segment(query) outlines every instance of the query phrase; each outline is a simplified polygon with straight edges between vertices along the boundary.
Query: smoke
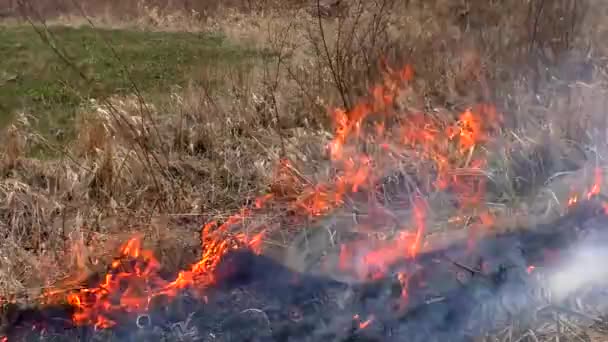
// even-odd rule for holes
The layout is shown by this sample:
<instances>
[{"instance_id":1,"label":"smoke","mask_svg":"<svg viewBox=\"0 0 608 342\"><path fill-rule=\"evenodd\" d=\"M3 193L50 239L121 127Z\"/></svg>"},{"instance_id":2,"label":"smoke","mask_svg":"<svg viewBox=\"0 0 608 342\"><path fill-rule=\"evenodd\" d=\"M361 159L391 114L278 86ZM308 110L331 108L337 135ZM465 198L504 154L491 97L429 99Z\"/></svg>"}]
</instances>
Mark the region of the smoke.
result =
<instances>
[{"instance_id":1,"label":"smoke","mask_svg":"<svg viewBox=\"0 0 608 342\"><path fill-rule=\"evenodd\" d=\"M597 286L604 286L608 285L608 234L602 230L593 232L578 243L574 245L555 269L547 278L548 287L554 300L561 301L586 288Z\"/></svg>"},{"instance_id":2,"label":"smoke","mask_svg":"<svg viewBox=\"0 0 608 342\"><path fill-rule=\"evenodd\" d=\"M425 289L411 287L411 299L419 304L410 307L407 314L399 320L398 336L414 341L470 341L472 337L500 331L509 325L524 332L542 326L541 333L551 333L555 327L554 310L566 312L572 322L585 326L608 314L608 257L608 237L606 217L593 215L591 209L565 215L563 220L525 230L479 240L473 250L467 249L465 245L457 244L442 250L420 255L418 262L425 263L426 275L442 273L440 265L454 263L469 269L470 276L462 283L451 286L445 291L438 290L446 285L454 268L449 268L444 277L434 279L428 278L425 287L435 287L432 292L441 292L441 300L431 303L423 298L414 300L417 294L424 295Z\"/></svg>"}]
</instances>

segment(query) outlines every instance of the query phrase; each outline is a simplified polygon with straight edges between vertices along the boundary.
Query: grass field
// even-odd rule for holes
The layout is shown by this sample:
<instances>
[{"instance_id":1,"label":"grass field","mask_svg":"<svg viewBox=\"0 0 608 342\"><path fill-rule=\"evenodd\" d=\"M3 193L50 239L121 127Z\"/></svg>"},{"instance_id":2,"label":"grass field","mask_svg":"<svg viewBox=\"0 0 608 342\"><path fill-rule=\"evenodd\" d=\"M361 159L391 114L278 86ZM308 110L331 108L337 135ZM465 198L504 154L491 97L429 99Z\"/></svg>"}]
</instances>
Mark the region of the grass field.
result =
<instances>
[{"instance_id":1,"label":"grass field","mask_svg":"<svg viewBox=\"0 0 608 342\"><path fill-rule=\"evenodd\" d=\"M88 99L94 98L100 100L110 95L124 95L139 92L148 101L158 98L159 94L168 93L173 86L184 86L189 82L210 82L202 77L207 74L205 70L246 64L258 55L256 51L227 42L220 34L169 32L148 32L131 30L61 27L51 27L47 30L41 26L36 29L26 25L0 26L0 123L6 124L17 110L33 114L40 120L38 127L45 134L64 130L65 136L72 136L71 125L79 106L86 105Z\"/></svg>"}]
</instances>

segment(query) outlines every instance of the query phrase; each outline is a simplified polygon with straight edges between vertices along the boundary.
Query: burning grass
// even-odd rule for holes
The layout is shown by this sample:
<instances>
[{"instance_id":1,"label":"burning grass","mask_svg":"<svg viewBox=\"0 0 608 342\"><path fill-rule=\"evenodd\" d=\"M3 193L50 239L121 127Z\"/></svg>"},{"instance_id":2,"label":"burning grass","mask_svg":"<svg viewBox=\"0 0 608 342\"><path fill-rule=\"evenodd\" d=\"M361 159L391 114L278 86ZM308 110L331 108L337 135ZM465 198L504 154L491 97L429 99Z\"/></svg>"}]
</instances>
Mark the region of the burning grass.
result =
<instances>
[{"instance_id":1,"label":"burning grass","mask_svg":"<svg viewBox=\"0 0 608 342\"><path fill-rule=\"evenodd\" d=\"M269 192L256 199L251 206L228 218L220 225L214 222L204 225L201 240L202 258L187 269L179 272L174 280L166 280L160 276L161 266L150 250L141 249L139 238L132 239L122 247L119 257L112 262L109 271L95 287L67 291L61 287L43 291L42 302L67 301L75 310L73 320L75 324L88 324L100 328L109 328L117 323L110 318L120 314L145 314L149 305L158 295L173 298L186 289L199 293L202 301L206 288L214 283L215 268L228 251L247 247L262 253L262 238L276 236L280 226L268 227L269 221L257 224L248 221L269 208L284 206L288 211L287 217L300 226L312 218L329 215L348 201L357 203L355 195L362 194L367 208L379 208L385 213L371 218L372 225L359 225L338 228L358 232L340 244L339 269L364 281L383 278L394 263L407 259L416 259L420 250L425 246L426 212L431 210L427 200L437 193L446 192L453 196L454 216L434 219L444 222L452 218L466 216L471 223L467 230L471 245L484 234L483 229L491 226L495 218L484 199L487 176L483 171L487 158L483 148L476 152L476 147L489 146L501 116L492 106L484 105L473 107L454 117L453 122L440 126L431 114L412 112L398 102L401 95L411 92L412 70L409 65L402 70L386 69L384 81L373 89L370 96L349 111L335 109L334 138L329 142L327 150L333 173L324 183L301 184L297 170L289 160L281 160L274 179L281 186L270 186L282 192ZM406 206L411 208L412 227L397 225L394 236L388 236L384 242L370 243L369 238L386 227L380 224L384 215L391 215L391 203L378 200L379 190L378 185L388 171L413 159L417 161L418 169L412 176L410 191L402 193ZM603 180L599 168L586 196L590 199L599 195ZM398 278L401 282L403 305L408 303L409 274L403 271ZM367 118L374 112L384 113L384 117L370 126Z\"/></svg>"},{"instance_id":2,"label":"burning grass","mask_svg":"<svg viewBox=\"0 0 608 342\"><path fill-rule=\"evenodd\" d=\"M584 78L580 73L567 79L559 73L566 63L559 57L542 67L557 77L529 79L519 53L508 52L497 23L477 40L470 20L486 15L464 12L465 22L449 17L437 0L437 9L420 8L400 17L399 6L387 0L384 7L361 3L344 9L352 14L333 21L290 11L293 21L274 13L246 18L234 12L215 24L229 36L258 37L267 29L265 47L275 52L253 67L233 67L221 72L222 85L212 87L209 79L174 90L170 97L151 102L134 95L102 96L78 111L74 143L57 147L35 131L31 116L19 114L7 132L2 169L0 223L5 237L0 250L0 280L10 301L26 297L37 302L65 302L74 312L73 323L106 328L116 325L115 317L145 314L153 301L191 291L203 302L207 289L215 284L215 268L226 253L243 248L278 257L286 256L288 266L358 282L386 278L393 264L406 260L415 264L419 253L437 248L437 238L458 231L470 245L509 226L524 226L514 219L545 220L563 214L582 200L603 200L604 133L597 101L604 96L603 66L598 62ZM510 24L510 33L546 51L550 42L566 37L574 50L579 41L543 26L527 33ZM130 35L161 35L168 46L185 41L187 54L200 52L190 39L196 35L166 41L167 33L119 32L128 44ZM24 157L39 144L55 149L63 158L42 161ZM398 273L401 307L408 307L411 273L404 269ZM162 63L160 69L171 68L169 83L178 83L193 63ZM448 37L431 24L415 30L430 13L450 28ZM524 21L523 12L552 11L533 1L527 11L514 7L509 18ZM356 319L362 329L373 325L374 318L361 316ZM60 29L78 38L92 29ZM401 68L389 60L410 60L414 63ZM150 68L145 66L143 86L149 84ZM470 42L464 52L451 42ZM583 32L578 22L567 30ZM552 45L552 51L561 57L560 46ZM91 275L102 275L98 281L87 282ZM66 273L65 257L74 269ZM324 102L342 103L334 109ZM137 38L133 49L146 42ZM433 51L443 43L442 55ZM368 78L359 78L358 67ZM102 69L111 76L114 68ZM107 252L119 249L117 257ZM572 121L570 113L581 115Z\"/></svg>"}]
</instances>

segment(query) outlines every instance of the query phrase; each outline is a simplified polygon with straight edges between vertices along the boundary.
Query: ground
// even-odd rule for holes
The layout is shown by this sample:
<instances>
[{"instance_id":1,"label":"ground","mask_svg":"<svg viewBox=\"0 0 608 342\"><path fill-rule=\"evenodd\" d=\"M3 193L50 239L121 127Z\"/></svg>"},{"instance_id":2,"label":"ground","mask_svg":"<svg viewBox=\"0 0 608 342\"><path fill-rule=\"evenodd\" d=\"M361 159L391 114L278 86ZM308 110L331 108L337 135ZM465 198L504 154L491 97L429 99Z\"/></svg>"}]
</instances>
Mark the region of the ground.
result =
<instances>
[{"instance_id":1,"label":"ground","mask_svg":"<svg viewBox=\"0 0 608 342\"><path fill-rule=\"evenodd\" d=\"M378 226L372 237L379 246L400 236L399 231L424 223L431 238L441 234L468 236L481 224L499 231L554 219L575 202L602 193L607 125L605 110L607 35L602 1L529 1L525 6L515 0L481 6L474 1L356 1L348 6L331 7L324 2L201 2L194 7L188 1L163 4L146 0L120 8L101 1L84 1L82 9L61 1L51 8L33 1L0 3L0 137L0 297L33 298L46 288L77 283L76 279L102 272L120 245L138 232L167 268L180 270L199 259L201 227L211 220L224 221L255 208L247 224L234 229L250 236L266 230L263 241L268 254L287 255L289 266L306 269L370 226ZM412 202L420 196L429 207L423 212Z\"/></svg>"}]
</instances>

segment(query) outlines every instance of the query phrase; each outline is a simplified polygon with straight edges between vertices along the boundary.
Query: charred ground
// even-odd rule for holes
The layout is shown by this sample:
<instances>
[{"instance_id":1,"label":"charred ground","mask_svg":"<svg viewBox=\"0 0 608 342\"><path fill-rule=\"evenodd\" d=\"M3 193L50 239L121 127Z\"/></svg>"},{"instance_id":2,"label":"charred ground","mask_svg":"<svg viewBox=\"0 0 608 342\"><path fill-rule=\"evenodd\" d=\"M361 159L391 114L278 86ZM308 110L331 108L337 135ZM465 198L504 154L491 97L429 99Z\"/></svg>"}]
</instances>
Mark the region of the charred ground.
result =
<instances>
[{"instance_id":1,"label":"charred ground","mask_svg":"<svg viewBox=\"0 0 608 342\"><path fill-rule=\"evenodd\" d=\"M601 323L601 317L584 314L580 305L593 306L598 315L608 309L608 300L599 286L594 292L587 289L560 301L551 301L549 285L540 280L541 274L550 275L588 236L593 236L593 243L602 246L608 236L605 228L608 220L601 205L590 202L574 208L569 214L554 222L478 240L477 252L472 253L466 243L456 243L445 248L421 254L415 263L421 271L413 273L409 288L410 300L407 307L400 307L399 303L402 287L395 277L399 269L415 267L410 264L396 263L387 277L354 284L343 283L329 278L296 273L271 259L243 249L226 255L217 270L217 284L208 290L204 302L189 296L187 290L172 300L157 298L147 314L126 314L115 318L119 323L115 328L99 331L86 326L76 327L71 325L71 308L61 306L50 306L25 310L12 306L6 313L10 320L6 331L10 341L77 341L106 339L120 341L140 340L152 341L175 340L264 341L402 341L471 341L478 336L500 332L511 326L518 333L534 330L543 322L552 322L554 313L573 317L588 327Z\"/></svg>"}]
</instances>

